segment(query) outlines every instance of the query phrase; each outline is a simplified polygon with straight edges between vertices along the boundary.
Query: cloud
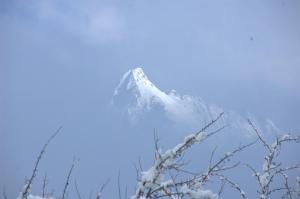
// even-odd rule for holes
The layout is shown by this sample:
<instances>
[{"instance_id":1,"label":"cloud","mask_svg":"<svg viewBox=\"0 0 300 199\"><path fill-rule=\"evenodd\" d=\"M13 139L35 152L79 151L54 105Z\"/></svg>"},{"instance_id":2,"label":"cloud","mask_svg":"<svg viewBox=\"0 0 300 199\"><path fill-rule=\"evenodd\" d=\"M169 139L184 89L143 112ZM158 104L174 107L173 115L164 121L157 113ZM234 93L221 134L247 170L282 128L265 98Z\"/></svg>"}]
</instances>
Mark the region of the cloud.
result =
<instances>
[{"instance_id":1,"label":"cloud","mask_svg":"<svg viewBox=\"0 0 300 199\"><path fill-rule=\"evenodd\" d=\"M107 8L103 8L100 12L94 12L87 15L87 20L85 26L86 24L86 29L83 29L83 34L88 36L88 37L102 40L111 39L121 39L122 37L124 23L120 16L118 14L115 8L111 7L105 7Z\"/></svg>"},{"instance_id":2,"label":"cloud","mask_svg":"<svg viewBox=\"0 0 300 199\"><path fill-rule=\"evenodd\" d=\"M64 32L68 35L77 37L87 42L96 44L115 41L120 41L124 32L124 19L116 6L89 2L84 3L79 3L75 1L64 1L64 3L55 0L31 1L25 2L20 0L15 3L15 8L18 12L25 13L25 16L30 16L24 19L24 16L18 15L14 16L15 20L26 22L33 22L34 28L40 29L47 28L51 28L55 30Z\"/></svg>"}]
</instances>

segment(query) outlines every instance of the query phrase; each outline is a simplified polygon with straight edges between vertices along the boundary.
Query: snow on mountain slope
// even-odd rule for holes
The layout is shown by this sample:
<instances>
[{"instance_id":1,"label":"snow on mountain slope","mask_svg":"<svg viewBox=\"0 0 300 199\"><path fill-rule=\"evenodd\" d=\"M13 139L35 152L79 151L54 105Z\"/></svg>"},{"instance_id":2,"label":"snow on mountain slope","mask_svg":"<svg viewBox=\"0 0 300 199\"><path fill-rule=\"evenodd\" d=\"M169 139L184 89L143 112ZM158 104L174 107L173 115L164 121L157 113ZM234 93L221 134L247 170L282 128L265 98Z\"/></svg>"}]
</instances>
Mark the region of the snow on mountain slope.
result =
<instances>
[{"instance_id":1,"label":"snow on mountain slope","mask_svg":"<svg viewBox=\"0 0 300 199\"><path fill-rule=\"evenodd\" d=\"M230 125L232 128L237 129L246 133L250 133L251 129L246 119L233 111L225 111L220 107L209 105L199 98L194 97L187 95L178 95L174 89L169 93L165 93L155 86L147 77L142 68L135 68L125 73L121 79L119 84L116 88L113 95L112 103L117 106L125 112L133 123L139 122L143 115L153 112L156 109L162 110L168 120L176 124L180 124L194 127L195 129L200 127L207 123L217 116L220 112L225 112L225 115L218 125ZM278 133L279 129L275 126L271 120L267 120L267 122L261 125L253 118L251 118L257 125L260 128L265 131Z\"/></svg>"}]
</instances>

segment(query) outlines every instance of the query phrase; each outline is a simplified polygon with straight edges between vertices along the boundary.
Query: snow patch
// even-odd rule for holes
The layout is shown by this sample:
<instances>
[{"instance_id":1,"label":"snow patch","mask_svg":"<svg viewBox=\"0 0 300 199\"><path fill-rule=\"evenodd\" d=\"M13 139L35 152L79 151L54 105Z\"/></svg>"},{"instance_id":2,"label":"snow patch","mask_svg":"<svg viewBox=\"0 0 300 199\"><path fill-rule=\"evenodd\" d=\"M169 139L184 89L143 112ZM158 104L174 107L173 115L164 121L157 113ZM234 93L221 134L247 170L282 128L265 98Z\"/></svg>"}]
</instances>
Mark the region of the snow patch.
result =
<instances>
[{"instance_id":1,"label":"snow patch","mask_svg":"<svg viewBox=\"0 0 300 199\"><path fill-rule=\"evenodd\" d=\"M199 189L195 190L189 189L187 185L184 185L185 186L181 187L181 190L180 191L185 194L190 195L188 196L192 199L218 199L218 195L213 193L213 192L209 190L205 190Z\"/></svg>"}]
</instances>

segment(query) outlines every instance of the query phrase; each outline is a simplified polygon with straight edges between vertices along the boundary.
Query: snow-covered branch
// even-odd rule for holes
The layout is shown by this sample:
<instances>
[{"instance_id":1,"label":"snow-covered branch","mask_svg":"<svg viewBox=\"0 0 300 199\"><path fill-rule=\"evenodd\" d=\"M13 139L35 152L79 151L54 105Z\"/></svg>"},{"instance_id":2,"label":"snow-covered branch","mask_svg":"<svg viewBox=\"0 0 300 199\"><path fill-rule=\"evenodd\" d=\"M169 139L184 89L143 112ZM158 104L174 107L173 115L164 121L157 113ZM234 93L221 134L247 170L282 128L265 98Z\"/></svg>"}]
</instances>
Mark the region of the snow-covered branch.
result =
<instances>
[{"instance_id":1,"label":"snow-covered branch","mask_svg":"<svg viewBox=\"0 0 300 199\"><path fill-rule=\"evenodd\" d=\"M158 149L156 152L154 165L150 169L146 171L142 172L140 181L139 181L137 186L136 193L130 198L133 199L149 198L154 194L153 191L159 187L163 187L162 189L158 189L168 195L171 195L165 188L165 184L173 184L169 182L162 185L165 173L168 169L176 167L176 159L182 155L187 149L196 143L200 143L217 132L207 133L205 131L222 117L223 113L221 113L217 118L213 120L199 131L184 138L183 142L177 145L173 148L168 150L164 153L161 153Z\"/></svg>"},{"instance_id":2,"label":"snow-covered branch","mask_svg":"<svg viewBox=\"0 0 300 199\"><path fill-rule=\"evenodd\" d=\"M288 198L292 198L293 192L289 185L288 180L288 176L286 172L292 170L300 168L300 165L295 165L288 167L282 167L282 163L276 160L281 151L281 147L284 143L291 142L300 142L300 136L293 136L289 134L286 134L280 137L277 137L275 142L272 144L268 144L266 140L262 136L261 134L250 120L249 121L250 126L252 127L261 143L267 148L267 154L265 155L261 173L257 172L254 168L249 165L248 166L252 171L258 183L259 187L258 191L260 195L260 199L265 199L269 198L271 194L277 191L284 191ZM284 179L283 187L277 188L271 188L271 184L276 176L277 177L281 175Z\"/></svg>"},{"instance_id":3,"label":"snow-covered branch","mask_svg":"<svg viewBox=\"0 0 300 199\"><path fill-rule=\"evenodd\" d=\"M236 190L240 193L240 198L242 199L246 199L246 195L244 191L241 189L240 185L234 182L230 179L229 178L224 176L225 175L219 175L221 180L225 181L226 182L231 185L232 188Z\"/></svg>"},{"instance_id":4,"label":"snow-covered branch","mask_svg":"<svg viewBox=\"0 0 300 199\"><path fill-rule=\"evenodd\" d=\"M216 199L221 198L224 186L229 185L238 193L241 199L247 199L246 194L240 185L234 181L232 176L225 175L225 171L236 168L240 165L240 161L229 163L236 154L241 152L259 141L263 145L266 150L261 170L247 164L256 180L258 185L258 198L263 199L267 199L272 198L274 193L282 194L282 198L286 198L291 199L295 196L300 196L300 177L296 177L296 187L292 187L287 173L294 170L300 170L300 165L285 166L278 159L283 144L294 142L300 142L300 137L287 134L277 138L274 143L269 144L250 120L249 123L257 135L257 139L245 145L241 145L229 152L227 152L215 159L216 147L212 152L208 161L209 163L202 172L190 171L184 167L190 162L184 162L183 158L185 154L193 145L201 143L213 135L221 131L225 126L213 131L208 130L222 117L223 113L220 113L217 118L213 120L196 133L186 136L183 141L172 148L163 152L158 145L158 139L155 135L155 158L152 166L148 170L144 171L139 158L139 167L136 166L137 180L138 182L134 193L131 199L156 199L160 198L179 199ZM34 166L33 172L17 199L53 199L49 194L45 194L47 180L47 176L45 175L42 186L42 192L41 196L31 194L31 188L38 169L39 164L46 149L51 140L56 136L60 129L60 127L55 134L51 136L43 147ZM69 169L60 199L67 199L67 189L71 180L71 175L75 164L74 160L70 169ZM220 180L221 186L218 192L214 192L215 187L211 190L207 188L210 182L215 182ZM102 193L108 181L100 187L95 197L97 199L102 199ZM120 175L118 175L118 184L119 198L121 198ZM77 185L75 180L75 187L78 199L82 198ZM127 198L127 186L124 197ZM2 195L6 199L5 190Z\"/></svg>"},{"instance_id":5,"label":"snow-covered branch","mask_svg":"<svg viewBox=\"0 0 300 199\"><path fill-rule=\"evenodd\" d=\"M204 140L223 129L223 127L211 133L206 133L206 131L210 126L218 121L222 117L223 113L221 113L217 118L211 121L211 122L198 132L190 135L184 138L183 142L170 149L163 153L157 148L157 142L155 142L156 150L155 157L155 161L152 167L146 171L142 172L139 180L135 194L130 199L160 198L168 197L167 198L179 199L187 196L192 199L214 199L218 198L218 195L209 190L204 189L204 187L209 180L214 176L219 177L221 172L234 168L239 165L239 162L228 166L226 165L235 154L254 144L256 141L250 143L239 147L231 152L226 153L218 160L213 163L214 150L210 159L210 163L206 172L202 173L196 173L188 171L182 168L186 164L180 164L179 159L184 153L189 148L194 144L203 142ZM188 174L188 178L178 180L174 177L165 180L167 171L170 171L174 169L177 173ZM236 183L235 185L231 180L231 186L236 185L235 189L240 191L241 195L245 197L245 195ZM226 179L229 184L229 180L227 177Z\"/></svg>"}]
</instances>

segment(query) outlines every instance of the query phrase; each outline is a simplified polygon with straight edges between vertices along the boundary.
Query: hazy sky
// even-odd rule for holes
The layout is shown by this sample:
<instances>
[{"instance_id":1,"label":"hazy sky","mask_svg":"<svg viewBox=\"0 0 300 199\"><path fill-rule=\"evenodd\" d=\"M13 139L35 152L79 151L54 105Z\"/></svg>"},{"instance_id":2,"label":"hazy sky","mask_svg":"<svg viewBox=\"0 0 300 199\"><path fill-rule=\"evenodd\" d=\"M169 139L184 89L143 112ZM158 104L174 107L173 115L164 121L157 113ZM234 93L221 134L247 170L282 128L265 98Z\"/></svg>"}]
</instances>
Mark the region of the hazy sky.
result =
<instances>
[{"instance_id":1,"label":"hazy sky","mask_svg":"<svg viewBox=\"0 0 300 199\"><path fill-rule=\"evenodd\" d=\"M123 73L134 67L143 67L146 74L162 90L168 91L175 89L182 94L188 94L200 97L208 102L243 114L248 112L260 118L270 118L281 128L295 132L300 132L300 85L299 81L300 69L300 1L296 0L206 1L146 0L119 1L39 0L1 0L0 7L0 160L4 160L18 155L22 156L22 150L30 143L30 150L37 152L41 145L34 145L35 141L43 140L60 125L69 126L69 131L83 132L99 130L105 118L106 108L111 98L114 89ZM15 164L22 162L22 158L15 158Z\"/></svg>"},{"instance_id":2,"label":"hazy sky","mask_svg":"<svg viewBox=\"0 0 300 199\"><path fill-rule=\"evenodd\" d=\"M2 0L0 10L1 36L1 102L9 113L17 106L23 107L27 100L31 105L34 99L40 103L59 98L74 101L86 98L94 98L86 92L101 92L103 102L109 98L121 75L129 69L138 66L142 66L148 75L158 86L167 91L175 89L184 94L190 94L201 97L205 100L227 108L245 112L249 111L263 117L269 117L287 128L300 122L297 114L300 110L300 86L299 82L300 66L300 1L192 1L84 1L52 1L48 0L38 1L14 1ZM85 93L79 92L81 88Z\"/></svg>"}]
</instances>

